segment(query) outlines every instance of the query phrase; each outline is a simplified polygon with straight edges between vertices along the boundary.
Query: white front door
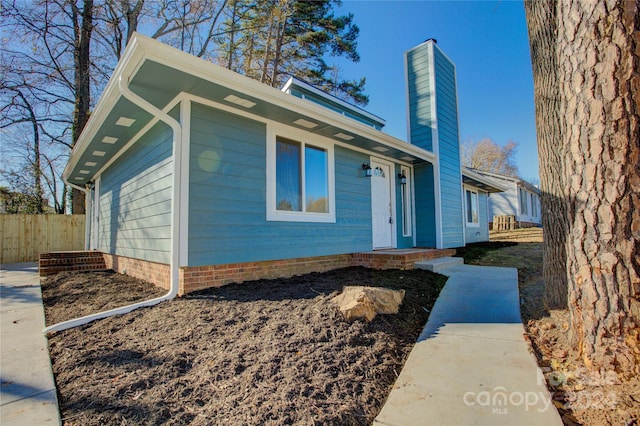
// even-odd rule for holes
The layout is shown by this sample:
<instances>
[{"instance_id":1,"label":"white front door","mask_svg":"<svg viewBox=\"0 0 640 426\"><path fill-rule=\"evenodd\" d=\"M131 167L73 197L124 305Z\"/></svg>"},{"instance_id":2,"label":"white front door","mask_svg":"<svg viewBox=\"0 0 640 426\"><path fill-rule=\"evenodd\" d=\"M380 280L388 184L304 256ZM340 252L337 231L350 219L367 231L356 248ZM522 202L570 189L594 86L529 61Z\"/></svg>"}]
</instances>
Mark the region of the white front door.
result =
<instances>
[{"instance_id":1,"label":"white front door","mask_svg":"<svg viewBox=\"0 0 640 426\"><path fill-rule=\"evenodd\" d=\"M392 165L374 160L371 161L372 175L371 180L372 202L372 217L373 249L393 247L393 228L394 224L393 205L391 194L392 171Z\"/></svg>"}]
</instances>

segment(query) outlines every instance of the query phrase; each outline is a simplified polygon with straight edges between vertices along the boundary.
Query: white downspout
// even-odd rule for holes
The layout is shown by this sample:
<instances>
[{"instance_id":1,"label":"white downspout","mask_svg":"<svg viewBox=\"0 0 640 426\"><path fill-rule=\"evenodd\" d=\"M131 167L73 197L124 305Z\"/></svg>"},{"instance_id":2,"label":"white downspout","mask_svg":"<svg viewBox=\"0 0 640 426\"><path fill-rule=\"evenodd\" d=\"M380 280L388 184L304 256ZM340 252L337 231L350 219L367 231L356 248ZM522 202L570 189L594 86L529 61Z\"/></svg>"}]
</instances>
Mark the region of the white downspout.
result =
<instances>
[{"instance_id":1,"label":"white downspout","mask_svg":"<svg viewBox=\"0 0 640 426\"><path fill-rule=\"evenodd\" d=\"M97 313L55 324L44 329L45 334L64 330L83 325L96 320L127 313L142 307L152 306L176 297L179 289L180 215L179 195L181 191L180 184L181 167L182 157L181 152L182 128L179 122L144 99L132 92L128 86L128 76L120 75L118 83L121 94L125 98L152 115L156 117L171 127L173 132L173 190L171 204L172 219L171 232L170 288L168 293L160 297ZM73 187L73 184L68 184Z\"/></svg>"}]
</instances>

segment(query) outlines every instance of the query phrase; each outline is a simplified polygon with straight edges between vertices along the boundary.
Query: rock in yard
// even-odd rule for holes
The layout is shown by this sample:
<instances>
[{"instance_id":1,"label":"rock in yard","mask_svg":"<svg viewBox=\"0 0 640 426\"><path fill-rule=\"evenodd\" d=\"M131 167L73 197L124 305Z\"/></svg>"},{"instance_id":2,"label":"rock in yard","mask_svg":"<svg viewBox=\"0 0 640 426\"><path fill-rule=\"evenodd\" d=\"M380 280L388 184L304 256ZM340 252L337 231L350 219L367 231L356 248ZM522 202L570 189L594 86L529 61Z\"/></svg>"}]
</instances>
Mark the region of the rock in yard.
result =
<instances>
[{"instance_id":1,"label":"rock in yard","mask_svg":"<svg viewBox=\"0 0 640 426\"><path fill-rule=\"evenodd\" d=\"M394 314L398 313L399 307L402 303L405 294L405 290L393 290L382 288L359 286L348 286L343 288L343 292L331 300L336 304L346 320L351 320L357 318L363 318L370 322L377 314Z\"/></svg>"}]
</instances>

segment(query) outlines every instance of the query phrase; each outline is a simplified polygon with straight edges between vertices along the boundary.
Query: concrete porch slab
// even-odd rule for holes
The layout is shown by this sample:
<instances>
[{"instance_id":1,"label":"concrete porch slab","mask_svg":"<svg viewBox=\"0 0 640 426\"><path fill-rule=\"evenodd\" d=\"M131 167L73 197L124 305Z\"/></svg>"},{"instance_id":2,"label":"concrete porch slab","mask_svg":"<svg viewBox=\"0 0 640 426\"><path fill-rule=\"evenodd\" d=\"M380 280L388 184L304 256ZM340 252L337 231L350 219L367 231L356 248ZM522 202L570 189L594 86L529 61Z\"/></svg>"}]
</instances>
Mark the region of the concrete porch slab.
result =
<instances>
[{"instance_id":1,"label":"concrete porch slab","mask_svg":"<svg viewBox=\"0 0 640 426\"><path fill-rule=\"evenodd\" d=\"M428 270L434 272L439 272L443 269L458 265L465 263L464 262L463 258L455 257L443 257L439 258L419 261L415 263L415 268Z\"/></svg>"}]
</instances>

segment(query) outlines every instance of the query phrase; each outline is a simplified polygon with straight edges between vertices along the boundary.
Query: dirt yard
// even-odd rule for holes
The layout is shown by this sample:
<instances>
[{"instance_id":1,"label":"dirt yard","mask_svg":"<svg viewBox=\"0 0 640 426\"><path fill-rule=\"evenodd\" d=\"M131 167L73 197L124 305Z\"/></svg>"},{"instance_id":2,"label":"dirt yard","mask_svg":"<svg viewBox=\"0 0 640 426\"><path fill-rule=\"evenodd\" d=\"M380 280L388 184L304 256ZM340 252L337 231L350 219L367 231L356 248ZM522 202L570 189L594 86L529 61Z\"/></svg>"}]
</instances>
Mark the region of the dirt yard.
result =
<instances>
[{"instance_id":1,"label":"dirt yard","mask_svg":"<svg viewBox=\"0 0 640 426\"><path fill-rule=\"evenodd\" d=\"M537 227L513 231L491 232L491 243L474 245L466 249L467 263L497 266L509 266L519 268L519 279L522 317L533 350L546 377L549 389L566 425L590 425L597 426L606 425L637 426L640 421L640 379L636 377L629 381L623 381L612 372L591 372L582 367L576 348L570 344L568 333L569 327L568 310L548 311L543 305L544 282L542 276L542 230Z\"/></svg>"},{"instance_id":2,"label":"dirt yard","mask_svg":"<svg viewBox=\"0 0 640 426\"><path fill-rule=\"evenodd\" d=\"M49 342L64 425L187 424L369 424L375 418L425 322L444 280L425 271L374 271L361 268L349 268L322 274L314 274L288 279L253 282L206 291L51 336ZM459 252L470 264L518 267L523 319L532 349L547 378L548 387L566 425L640 425L640 380L623 381L611 373L593 373L582 368L575 350L568 342L568 311L546 311L543 300L541 229L491 233L492 242L472 245ZM141 281L113 273L75 273L50 276L42 285L48 324L160 295L161 291ZM329 300L345 286L364 284L408 291L399 315L381 316L370 323L343 321Z\"/></svg>"},{"instance_id":3,"label":"dirt yard","mask_svg":"<svg viewBox=\"0 0 640 426\"><path fill-rule=\"evenodd\" d=\"M64 425L255 424L317 424L368 425L377 415L423 326L444 282L444 277L424 271L376 271L363 268L349 268L321 274L316 273L287 279L258 281L204 291L120 316L102 320L50 336L49 344ZM48 324L158 295L158 291L144 282L113 273L69 273L49 277L42 286ZM346 322L329 300L347 285L365 285L407 290L400 314L378 316L370 324L362 321Z\"/></svg>"}]
</instances>

